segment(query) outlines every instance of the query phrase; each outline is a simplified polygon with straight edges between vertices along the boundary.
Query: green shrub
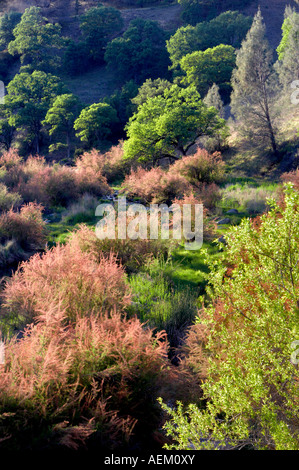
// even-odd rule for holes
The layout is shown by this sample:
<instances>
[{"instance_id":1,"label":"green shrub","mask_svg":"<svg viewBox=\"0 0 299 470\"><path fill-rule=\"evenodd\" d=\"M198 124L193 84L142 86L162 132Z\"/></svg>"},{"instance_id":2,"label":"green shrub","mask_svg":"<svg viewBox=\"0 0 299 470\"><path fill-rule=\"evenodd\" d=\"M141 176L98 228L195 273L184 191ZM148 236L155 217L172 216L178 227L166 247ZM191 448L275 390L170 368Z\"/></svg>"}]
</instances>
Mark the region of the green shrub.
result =
<instances>
[{"instance_id":1,"label":"green shrub","mask_svg":"<svg viewBox=\"0 0 299 470\"><path fill-rule=\"evenodd\" d=\"M123 266L127 273L137 273L150 259L161 257L167 258L172 245L168 240L159 240L142 239L132 240L128 238L124 239L111 239L107 238L102 240L97 238L95 233L91 228L81 225L79 229L72 233L70 241L73 245L78 247L82 250L93 254L96 259L100 259L102 256L109 257L112 251L115 255L118 262Z\"/></svg>"},{"instance_id":2,"label":"green shrub","mask_svg":"<svg viewBox=\"0 0 299 470\"><path fill-rule=\"evenodd\" d=\"M6 211L7 211L12 208L16 208L20 206L22 200L21 196L17 193L13 192L15 193L8 192L7 188L4 184L0 183L0 213Z\"/></svg>"},{"instance_id":3,"label":"green shrub","mask_svg":"<svg viewBox=\"0 0 299 470\"><path fill-rule=\"evenodd\" d=\"M297 450L299 445L298 388L298 350L294 351L299 336L298 323L299 269L298 261L299 251L299 193L289 184L284 191L285 196L284 209L272 200L271 210L257 221L244 219L240 226L236 227L226 234L227 245L223 252L223 257L211 266L210 287L208 291L211 301L207 307L203 308L193 328L193 340L189 342L189 353L191 357L191 366L195 366L198 377L203 383L199 393L202 406L189 405L186 412L181 404L174 410L163 404L163 409L169 413L171 419L165 424L166 433L175 440L168 448L183 449L220 449Z\"/></svg>"}]
</instances>

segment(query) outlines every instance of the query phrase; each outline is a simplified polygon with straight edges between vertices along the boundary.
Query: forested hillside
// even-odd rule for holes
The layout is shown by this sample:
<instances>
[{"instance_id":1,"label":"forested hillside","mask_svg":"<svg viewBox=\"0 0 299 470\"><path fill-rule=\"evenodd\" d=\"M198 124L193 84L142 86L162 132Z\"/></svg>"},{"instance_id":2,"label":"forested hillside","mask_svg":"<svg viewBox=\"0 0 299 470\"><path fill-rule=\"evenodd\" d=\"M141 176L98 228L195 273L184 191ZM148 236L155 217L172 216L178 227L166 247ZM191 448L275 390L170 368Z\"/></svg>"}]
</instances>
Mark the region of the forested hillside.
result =
<instances>
[{"instance_id":1,"label":"forested hillside","mask_svg":"<svg viewBox=\"0 0 299 470\"><path fill-rule=\"evenodd\" d=\"M43 451L96 452L100 455L137 454L206 450L299 450L298 382L299 330L299 1L270 0L114 0L109 1L75 0L14 0L0 2L0 307L0 452Z\"/></svg>"}]
</instances>

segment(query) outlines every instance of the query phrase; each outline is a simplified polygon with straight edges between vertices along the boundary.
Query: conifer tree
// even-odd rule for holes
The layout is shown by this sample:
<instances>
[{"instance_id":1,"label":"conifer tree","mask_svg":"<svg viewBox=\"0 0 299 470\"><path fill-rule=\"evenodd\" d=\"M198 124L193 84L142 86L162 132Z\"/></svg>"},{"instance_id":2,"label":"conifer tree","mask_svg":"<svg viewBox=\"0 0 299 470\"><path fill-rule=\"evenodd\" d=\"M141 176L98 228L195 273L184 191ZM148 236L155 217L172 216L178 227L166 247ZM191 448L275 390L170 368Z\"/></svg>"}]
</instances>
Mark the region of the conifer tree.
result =
<instances>
[{"instance_id":1,"label":"conifer tree","mask_svg":"<svg viewBox=\"0 0 299 470\"><path fill-rule=\"evenodd\" d=\"M218 111L219 117L224 119L225 115L223 102L222 100L219 91L219 86L214 83L210 88L206 96L203 101L207 107L215 107Z\"/></svg>"},{"instance_id":2,"label":"conifer tree","mask_svg":"<svg viewBox=\"0 0 299 470\"><path fill-rule=\"evenodd\" d=\"M232 92L231 103L232 112L240 123L240 128L248 136L254 138L256 143L261 143L268 142L274 154L277 154L277 146L275 132L273 122L273 109L275 94L275 75L272 61L273 55L268 42L265 36L266 29L260 9L255 17L251 28L242 44L241 49L237 52L236 68L233 73L232 80L233 94Z\"/></svg>"},{"instance_id":3,"label":"conifer tree","mask_svg":"<svg viewBox=\"0 0 299 470\"><path fill-rule=\"evenodd\" d=\"M276 65L280 81L284 88L289 87L292 82L299 79L299 14L291 7L287 6L285 12L285 17L282 29L283 33L281 42L277 49L278 57L278 61Z\"/></svg>"}]
</instances>

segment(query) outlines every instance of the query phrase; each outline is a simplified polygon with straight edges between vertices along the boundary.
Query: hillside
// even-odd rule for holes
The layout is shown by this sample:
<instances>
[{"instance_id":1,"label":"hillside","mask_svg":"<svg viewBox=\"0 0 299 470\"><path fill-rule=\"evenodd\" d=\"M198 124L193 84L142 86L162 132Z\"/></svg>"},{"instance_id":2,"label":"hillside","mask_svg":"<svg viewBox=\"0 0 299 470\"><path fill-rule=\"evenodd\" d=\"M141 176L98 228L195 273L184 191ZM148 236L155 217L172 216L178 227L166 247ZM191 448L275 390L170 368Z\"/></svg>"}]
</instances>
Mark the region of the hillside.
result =
<instances>
[{"instance_id":1,"label":"hillside","mask_svg":"<svg viewBox=\"0 0 299 470\"><path fill-rule=\"evenodd\" d=\"M35 5L42 8L44 14L51 22L58 22L62 25L64 34L77 38L79 33L77 14L81 14L87 9L98 4L97 0L80 1L78 10L76 10L76 4L75 0L36 0L32 1L28 0L2 0L0 3L0 14L11 9L22 12L30 5ZM293 0L253 0L250 6L240 10L247 14L254 15L260 5L267 28L269 41L274 49L278 45L280 37L284 12L286 5L290 5L295 8L299 9L298 4ZM155 7L139 8L120 8L123 16L126 28L133 19L139 18L157 21L164 29L171 30L177 28L181 23L180 17L181 7L177 4L172 5L164 5ZM108 5L112 2L104 2L103 4Z\"/></svg>"}]
</instances>

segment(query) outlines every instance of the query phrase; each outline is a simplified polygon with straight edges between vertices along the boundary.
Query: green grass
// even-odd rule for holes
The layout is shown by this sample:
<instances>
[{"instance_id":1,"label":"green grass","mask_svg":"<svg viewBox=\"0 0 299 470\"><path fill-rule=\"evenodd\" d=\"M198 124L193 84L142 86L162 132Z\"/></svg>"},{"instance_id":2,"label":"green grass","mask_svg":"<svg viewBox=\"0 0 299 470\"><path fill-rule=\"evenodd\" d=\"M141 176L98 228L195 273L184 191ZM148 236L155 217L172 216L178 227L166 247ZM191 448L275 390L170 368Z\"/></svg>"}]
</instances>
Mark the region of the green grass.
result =
<instances>
[{"instance_id":1,"label":"green grass","mask_svg":"<svg viewBox=\"0 0 299 470\"><path fill-rule=\"evenodd\" d=\"M210 242L204 242L201 250L186 250L184 246L182 245L173 252L172 256L172 260L176 268L170 273L170 277L174 283L178 286L196 288L198 289L199 294L203 294L207 282L206 280L209 270L207 263L205 251L207 252L208 256L214 258L220 255L220 251L216 243Z\"/></svg>"},{"instance_id":2,"label":"green grass","mask_svg":"<svg viewBox=\"0 0 299 470\"><path fill-rule=\"evenodd\" d=\"M73 231L75 227L71 225L64 223L59 222L61 223L51 223L47 225L47 238L48 246L50 247L54 246L58 243L64 244L67 240L70 235L70 231L71 233Z\"/></svg>"}]
</instances>

